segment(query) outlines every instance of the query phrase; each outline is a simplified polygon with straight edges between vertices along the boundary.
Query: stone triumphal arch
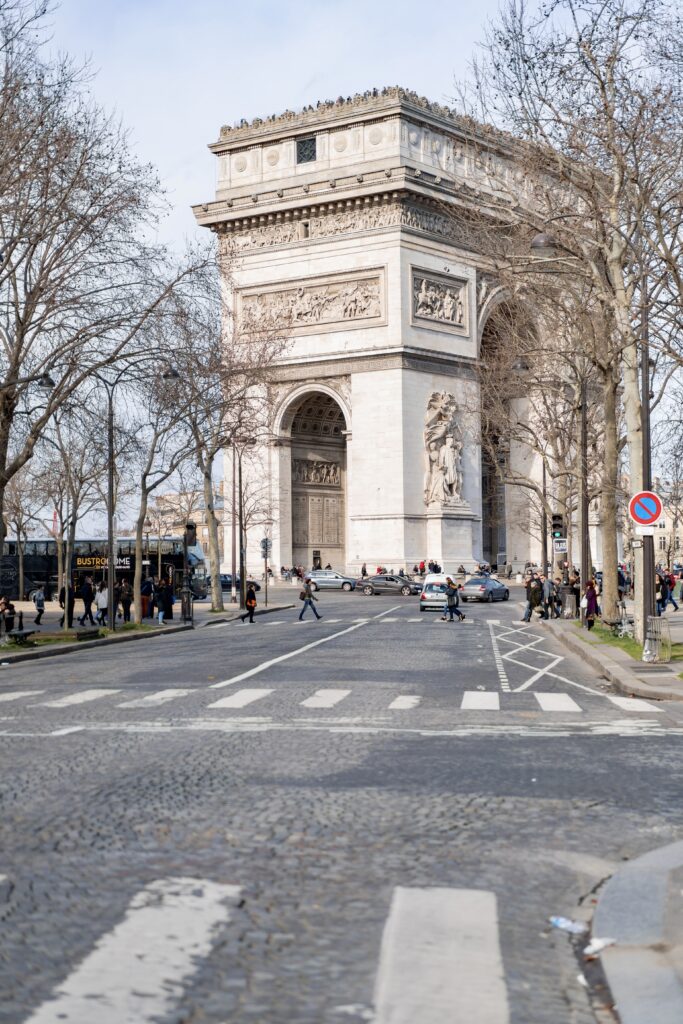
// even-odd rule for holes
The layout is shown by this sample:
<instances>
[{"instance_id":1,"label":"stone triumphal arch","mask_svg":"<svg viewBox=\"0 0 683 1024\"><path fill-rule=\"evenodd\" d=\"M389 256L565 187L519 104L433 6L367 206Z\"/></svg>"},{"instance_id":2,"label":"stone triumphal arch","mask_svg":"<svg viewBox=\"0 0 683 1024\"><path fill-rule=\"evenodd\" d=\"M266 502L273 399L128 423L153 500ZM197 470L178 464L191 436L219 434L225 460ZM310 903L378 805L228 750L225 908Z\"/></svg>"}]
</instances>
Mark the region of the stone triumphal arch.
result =
<instances>
[{"instance_id":1,"label":"stone triumphal arch","mask_svg":"<svg viewBox=\"0 0 683 1024\"><path fill-rule=\"evenodd\" d=\"M222 129L211 149L219 160L216 199L193 208L198 223L212 229L231 258L234 314L280 316L287 325L287 349L271 371L272 419L253 471L265 479L273 512L273 562L279 565L323 563L355 573L364 562L398 568L432 556L448 568L501 557L517 566L534 557L533 542L520 526L520 511L482 463L476 366L488 319L498 302L495 284L481 260L468 225L473 193L461 185L482 175L482 154L451 111L396 87ZM251 531L248 565L257 568L260 531Z\"/></svg>"}]
</instances>

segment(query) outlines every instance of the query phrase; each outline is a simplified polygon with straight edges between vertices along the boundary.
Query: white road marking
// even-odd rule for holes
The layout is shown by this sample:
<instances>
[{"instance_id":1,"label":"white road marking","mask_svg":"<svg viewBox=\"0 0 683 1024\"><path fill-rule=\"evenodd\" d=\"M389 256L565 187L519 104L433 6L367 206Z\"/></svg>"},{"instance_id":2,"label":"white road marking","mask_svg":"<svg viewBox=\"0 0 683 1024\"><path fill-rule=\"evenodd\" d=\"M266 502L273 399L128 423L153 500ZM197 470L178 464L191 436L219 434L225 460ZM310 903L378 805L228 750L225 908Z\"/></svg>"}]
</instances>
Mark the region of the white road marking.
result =
<instances>
[{"instance_id":1,"label":"white road marking","mask_svg":"<svg viewBox=\"0 0 683 1024\"><path fill-rule=\"evenodd\" d=\"M409 618L405 621L412 622L421 622L425 621L423 616L418 617Z\"/></svg>"},{"instance_id":2,"label":"white road marking","mask_svg":"<svg viewBox=\"0 0 683 1024\"><path fill-rule=\"evenodd\" d=\"M642 699L610 695L606 695L610 701L623 710L635 712L656 712L661 713L665 709Z\"/></svg>"},{"instance_id":3,"label":"white road marking","mask_svg":"<svg viewBox=\"0 0 683 1024\"><path fill-rule=\"evenodd\" d=\"M395 622L400 621L399 617L388 617L383 619L384 622Z\"/></svg>"},{"instance_id":4,"label":"white road marking","mask_svg":"<svg viewBox=\"0 0 683 1024\"><path fill-rule=\"evenodd\" d=\"M546 655L552 659L546 666L539 669L534 672L531 677L518 687L515 688L513 692L517 693L526 690L538 680L548 673L560 663L564 659L563 656L558 656ZM543 654L547 653L538 651L535 653ZM509 655L503 657L512 659Z\"/></svg>"},{"instance_id":5,"label":"white road marking","mask_svg":"<svg viewBox=\"0 0 683 1024\"><path fill-rule=\"evenodd\" d=\"M403 695L394 699L389 705L389 710L402 710L411 709L418 706L423 698L419 695Z\"/></svg>"},{"instance_id":6,"label":"white road marking","mask_svg":"<svg viewBox=\"0 0 683 1024\"><path fill-rule=\"evenodd\" d=\"M123 708L135 708L161 705L173 700L186 696L192 692L190 689L165 689L149 695L120 703L116 706Z\"/></svg>"},{"instance_id":7,"label":"white road marking","mask_svg":"<svg viewBox=\"0 0 683 1024\"><path fill-rule=\"evenodd\" d=\"M35 706L58 708L86 703L100 699L107 696L115 695L121 692L119 689L90 689L45 702L41 702Z\"/></svg>"},{"instance_id":8,"label":"white road marking","mask_svg":"<svg viewBox=\"0 0 683 1024\"><path fill-rule=\"evenodd\" d=\"M582 709L568 694L551 692L545 693L534 692L534 696L543 711L558 712L582 712Z\"/></svg>"},{"instance_id":9,"label":"white road marking","mask_svg":"<svg viewBox=\"0 0 683 1024\"><path fill-rule=\"evenodd\" d=\"M328 708L333 707L339 703L351 693L351 690L329 688L316 691L314 695L300 702L302 707L315 708Z\"/></svg>"},{"instance_id":10,"label":"white road marking","mask_svg":"<svg viewBox=\"0 0 683 1024\"><path fill-rule=\"evenodd\" d=\"M17 691L0 694L0 702L8 702L20 699L20 698L28 696L37 696L43 694L45 690L25 690L23 691Z\"/></svg>"},{"instance_id":11,"label":"white road marking","mask_svg":"<svg viewBox=\"0 0 683 1024\"><path fill-rule=\"evenodd\" d=\"M499 694L497 692L477 691L465 691L461 704L461 710L500 710Z\"/></svg>"},{"instance_id":12,"label":"white road marking","mask_svg":"<svg viewBox=\"0 0 683 1024\"><path fill-rule=\"evenodd\" d=\"M219 700L208 705L209 708L242 708L273 693L274 689L242 689L227 697Z\"/></svg>"},{"instance_id":13,"label":"white road marking","mask_svg":"<svg viewBox=\"0 0 683 1024\"><path fill-rule=\"evenodd\" d=\"M52 736L60 736L69 735L78 732L83 731L81 726L71 726L52 731L49 735Z\"/></svg>"},{"instance_id":14,"label":"white road marking","mask_svg":"<svg viewBox=\"0 0 683 1024\"><path fill-rule=\"evenodd\" d=\"M93 950L55 991L55 998L44 1003L31 1016L25 1024L53 1024L62 1019L74 1024L148 1024L167 1017L182 996L183 986L198 970L214 944L216 928L230 920L230 909L224 901L237 899L241 888L193 878L168 878L151 883L133 897L122 921L98 941Z\"/></svg>"},{"instance_id":15,"label":"white road marking","mask_svg":"<svg viewBox=\"0 0 683 1024\"><path fill-rule=\"evenodd\" d=\"M502 690L506 692L510 691L509 681L503 664L492 622L489 620L489 629L495 664Z\"/></svg>"},{"instance_id":16,"label":"white road marking","mask_svg":"<svg viewBox=\"0 0 683 1024\"><path fill-rule=\"evenodd\" d=\"M390 913L383 932L379 967L375 988L376 1024L443 1024L447 1022L475 1022L479 1024L509 1024L509 1009L498 932L496 895L489 891L441 888L411 889L398 887L394 890Z\"/></svg>"},{"instance_id":17,"label":"white road marking","mask_svg":"<svg viewBox=\"0 0 683 1024\"><path fill-rule=\"evenodd\" d=\"M275 665L295 657L320 645L327 643L362 627L367 624L370 620L366 618L358 621L352 626L307 644L288 653L262 663L247 671L223 681L212 684L210 688L223 688L258 674ZM376 620L396 610L399 606L395 606L373 617Z\"/></svg>"}]
</instances>

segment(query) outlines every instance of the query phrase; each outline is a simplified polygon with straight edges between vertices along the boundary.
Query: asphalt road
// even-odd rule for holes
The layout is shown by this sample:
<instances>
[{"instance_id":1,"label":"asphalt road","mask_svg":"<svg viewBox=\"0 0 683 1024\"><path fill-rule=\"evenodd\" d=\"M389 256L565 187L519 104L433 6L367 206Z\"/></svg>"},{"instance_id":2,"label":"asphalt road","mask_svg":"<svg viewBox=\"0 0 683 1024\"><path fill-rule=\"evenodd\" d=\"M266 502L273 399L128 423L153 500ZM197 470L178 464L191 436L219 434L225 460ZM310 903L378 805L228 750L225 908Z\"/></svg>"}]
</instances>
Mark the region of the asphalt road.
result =
<instances>
[{"instance_id":1,"label":"asphalt road","mask_svg":"<svg viewBox=\"0 0 683 1024\"><path fill-rule=\"evenodd\" d=\"M1 818L0 829L0 1022L87 1024L226 1024L348 1024L365 1021L387 1024L554 1024L591 1022L607 995L593 976L591 992L576 979L580 969L570 937L548 926L549 914L588 919L598 886L625 859L683 837L679 769L683 705L623 701L546 638L542 622L522 627L516 602L466 608L467 622L449 624L418 610L416 599L319 594L323 621L297 622L298 608L256 619L0 669Z\"/></svg>"}]
</instances>

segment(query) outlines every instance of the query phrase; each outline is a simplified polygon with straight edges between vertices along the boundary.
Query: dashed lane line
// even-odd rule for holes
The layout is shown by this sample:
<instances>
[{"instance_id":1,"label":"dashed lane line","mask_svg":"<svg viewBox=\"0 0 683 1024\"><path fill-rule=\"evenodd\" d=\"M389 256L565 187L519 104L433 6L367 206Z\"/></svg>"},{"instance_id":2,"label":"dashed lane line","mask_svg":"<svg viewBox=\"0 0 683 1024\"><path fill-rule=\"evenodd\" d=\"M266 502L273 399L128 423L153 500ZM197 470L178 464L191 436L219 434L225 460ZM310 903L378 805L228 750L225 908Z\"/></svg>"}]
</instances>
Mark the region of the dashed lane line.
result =
<instances>
[{"instance_id":1,"label":"dashed lane line","mask_svg":"<svg viewBox=\"0 0 683 1024\"><path fill-rule=\"evenodd\" d=\"M44 693L44 690L25 690L21 691L16 691L0 694L0 702L9 702L17 700L26 696L38 696Z\"/></svg>"},{"instance_id":2,"label":"dashed lane line","mask_svg":"<svg viewBox=\"0 0 683 1024\"><path fill-rule=\"evenodd\" d=\"M394 891L389 915L383 933L375 992L376 1024L441 1024L447 1021L483 1024L509 1024L509 1008L500 946L496 897L489 891L437 887L420 889L397 887Z\"/></svg>"},{"instance_id":3,"label":"dashed lane line","mask_svg":"<svg viewBox=\"0 0 683 1024\"><path fill-rule=\"evenodd\" d=\"M394 699L389 705L389 710L407 710L412 709L418 706L423 698L419 695L403 695Z\"/></svg>"},{"instance_id":4,"label":"dashed lane line","mask_svg":"<svg viewBox=\"0 0 683 1024\"><path fill-rule=\"evenodd\" d=\"M300 706L311 708L327 708L334 707L351 694L352 691L347 689L337 689L329 688L316 691L314 695L300 702Z\"/></svg>"},{"instance_id":5,"label":"dashed lane line","mask_svg":"<svg viewBox=\"0 0 683 1024\"><path fill-rule=\"evenodd\" d=\"M195 975L215 944L217 930L231 919L227 901L236 902L240 892L239 886L220 884L203 879L179 877L157 880L138 892L130 903L123 920L99 940L92 951L54 991L53 996L31 1015L25 1024L50 1024L62 1020L75 1024L122 1024L129 1022L148 1024L168 1017L179 1001L190 978Z\"/></svg>"},{"instance_id":6,"label":"dashed lane line","mask_svg":"<svg viewBox=\"0 0 683 1024\"><path fill-rule=\"evenodd\" d=\"M121 692L119 689L92 689L66 695L51 701L41 702L34 706L54 708L59 708L86 703L101 699L107 696L115 695Z\"/></svg>"},{"instance_id":7,"label":"dashed lane line","mask_svg":"<svg viewBox=\"0 0 683 1024\"><path fill-rule=\"evenodd\" d=\"M273 693L274 689L243 689L234 693L229 696L218 700L208 705L209 708L241 708L266 697Z\"/></svg>"},{"instance_id":8,"label":"dashed lane line","mask_svg":"<svg viewBox=\"0 0 683 1024\"><path fill-rule=\"evenodd\" d=\"M230 678L210 685L212 689L223 688L252 677L265 671L272 666L288 660L358 629L368 624L369 621L380 619L401 607L395 606L369 619L362 619L350 627L314 641L292 651L262 663L247 671Z\"/></svg>"},{"instance_id":9,"label":"dashed lane line","mask_svg":"<svg viewBox=\"0 0 683 1024\"><path fill-rule=\"evenodd\" d=\"M508 677L504 667L498 645L493 623L489 621L489 629L495 664L502 690L506 692L510 692L510 686Z\"/></svg>"},{"instance_id":10,"label":"dashed lane line","mask_svg":"<svg viewBox=\"0 0 683 1024\"><path fill-rule=\"evenodd\" d=\"M121 708L143 708L153 706L159 706L171 701L184 697L193 692L191 689L166 689L145 696L120 703L117 706Z\"/></svg>"}]
</instances>

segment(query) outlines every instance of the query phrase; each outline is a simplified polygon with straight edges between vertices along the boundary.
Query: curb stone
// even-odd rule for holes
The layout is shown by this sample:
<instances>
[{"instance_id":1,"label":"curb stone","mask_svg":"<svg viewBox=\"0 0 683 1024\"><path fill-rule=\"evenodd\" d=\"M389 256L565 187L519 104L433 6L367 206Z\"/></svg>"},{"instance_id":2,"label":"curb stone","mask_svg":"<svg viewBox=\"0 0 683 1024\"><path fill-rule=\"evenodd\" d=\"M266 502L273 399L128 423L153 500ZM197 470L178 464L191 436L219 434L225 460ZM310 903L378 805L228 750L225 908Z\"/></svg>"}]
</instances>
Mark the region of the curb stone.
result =
<instances>
[{"instance_id":1,"label":"curb stone","mask_svg":"<svg viewBox=\"0 0 683 1024\"><path fill-rule=\"evenodd\" d=\"M683 983L676 969L683 952L683 935L678 919L681 915L669 913L670 906L677 903L673 893L681 890L674 874L683 870L683 842L677 842L653 851L625 865L612 876L599 898L592 926L593 936L614 938L617 943L601 952L602 965L622 1024L680 1024L683 1019Z\"/></svg>"},{"instance_id":2,"label":"curb stone","mask_svg":"<svg viewBox=\"0 0 683 1024\"><path fill-rule=\"evenodd\" d=\"M683 700L683 680L678 680L672 671L663 672L661 677L651 683L640 678L627 662L618 661L606 654L602 650L582 639L580 635L574 633L573 625L567 626L554 621L548 621L545 626L555 638L572 652L580 656L582 660L606 679L621 693L657 700ZM627 656L634 666L638 664Z\"/></svg>"}]
</instances>

